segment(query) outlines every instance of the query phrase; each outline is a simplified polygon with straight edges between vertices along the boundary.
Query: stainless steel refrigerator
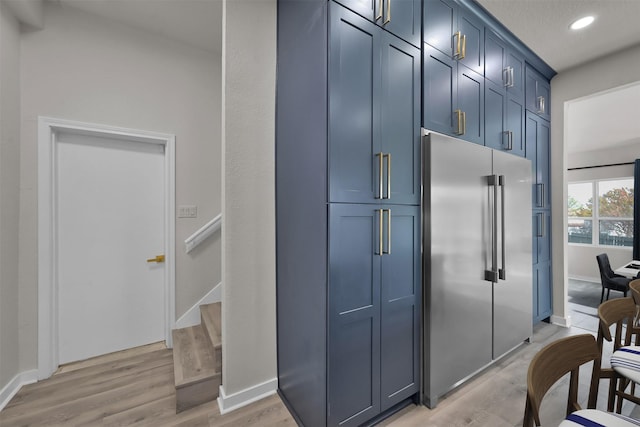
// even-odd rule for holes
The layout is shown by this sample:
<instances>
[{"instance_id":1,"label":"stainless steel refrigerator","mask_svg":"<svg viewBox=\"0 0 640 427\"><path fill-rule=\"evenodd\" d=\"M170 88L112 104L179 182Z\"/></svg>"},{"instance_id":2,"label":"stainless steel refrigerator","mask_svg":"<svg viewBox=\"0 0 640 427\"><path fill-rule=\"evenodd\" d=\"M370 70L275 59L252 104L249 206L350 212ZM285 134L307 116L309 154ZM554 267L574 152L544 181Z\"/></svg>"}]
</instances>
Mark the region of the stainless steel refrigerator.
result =
<instances>
[{"instance_id":1,"label":"stainless steel refrigerator","mask_svg":"<svg viewBox=\"0 0 640 427\"><path fill-rule=\"evenodd\" d=\"M531 162L524 158L432 132L423 129L423 254L424 304L423 403L433 408L442 396L532 336L532 263Z\"/></svg>"}]
</instances>

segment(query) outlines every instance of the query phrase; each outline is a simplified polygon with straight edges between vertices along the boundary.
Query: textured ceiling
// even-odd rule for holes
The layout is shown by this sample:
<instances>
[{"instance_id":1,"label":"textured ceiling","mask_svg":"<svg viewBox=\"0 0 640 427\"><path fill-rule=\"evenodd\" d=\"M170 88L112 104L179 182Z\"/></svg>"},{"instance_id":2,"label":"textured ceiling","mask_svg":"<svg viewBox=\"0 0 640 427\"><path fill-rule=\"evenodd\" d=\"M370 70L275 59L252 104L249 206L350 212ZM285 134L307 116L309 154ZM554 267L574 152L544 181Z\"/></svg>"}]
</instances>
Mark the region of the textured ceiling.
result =
<instances>
[{"instance_id":1,"label":"textured ceiling","mask_svg":"<svg viewBox=\"0 0 640 427\"><path fill-rule=\"evenodd\" d=\"M476 0L554 69L559 72L602 56L640 43L640 0ZM580 31L569 30L569 26L575 19L591 14L597 18L592 25Z\"/></svg>"}]
</instances>

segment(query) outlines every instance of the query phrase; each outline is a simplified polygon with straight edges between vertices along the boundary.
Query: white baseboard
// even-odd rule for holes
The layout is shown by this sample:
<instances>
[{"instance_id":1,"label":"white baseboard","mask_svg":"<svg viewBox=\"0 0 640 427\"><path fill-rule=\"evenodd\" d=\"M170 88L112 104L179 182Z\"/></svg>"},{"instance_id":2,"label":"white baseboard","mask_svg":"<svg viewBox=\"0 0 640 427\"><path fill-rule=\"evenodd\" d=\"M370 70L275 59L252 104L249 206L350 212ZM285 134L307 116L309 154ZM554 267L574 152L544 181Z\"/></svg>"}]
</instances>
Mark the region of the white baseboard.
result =
<instances>
[{"instance_id":1,"label":"white baseboard","mask_svg":"<svg viewBox=\"0 0 640 427\"><path fill-rule=\"evenodd\" d=\"M197 325L201 323L200 318L200 305L205 305L221 301L222 284L218 282L218 284L177 320L175 326L176 329L188 327Z\"/></svg>"},{"instance_id":2,"label":"white baseboard","mask_svg":"<svg viewBox=\"0 0 640 427\"><path fill-rule=\"evenodd\" d=\"M18 374L7 384L0 390L0 412L18 392L22 386L33 383L37 382L38 376L38 370L29 370Z\"/></svg>"},{"instance_id":3,"label":"white baseboard","mask_svg":"<svg viewBox=\"0 0 640 427\"><path fill-rule=\"evenodd\" d=\"M220 413L224 414L240 408L254 402L274 394L277 389L278 382L277 378L273 378L273 379L229 395L225 395L224 386L220 385L218 401Z\"/></svg>"},{"instance_id":4,"label":"white baseboard","mask_svg":"<svg viewBox=\"0 0 640 427\"><path fill-rule=\"evenodd\" d=\"M550 319L551 323L557 325L567 328L571 326L571 317L569 316L564 317L553 315L552 315Z\"/></svg>"}]
</instances>

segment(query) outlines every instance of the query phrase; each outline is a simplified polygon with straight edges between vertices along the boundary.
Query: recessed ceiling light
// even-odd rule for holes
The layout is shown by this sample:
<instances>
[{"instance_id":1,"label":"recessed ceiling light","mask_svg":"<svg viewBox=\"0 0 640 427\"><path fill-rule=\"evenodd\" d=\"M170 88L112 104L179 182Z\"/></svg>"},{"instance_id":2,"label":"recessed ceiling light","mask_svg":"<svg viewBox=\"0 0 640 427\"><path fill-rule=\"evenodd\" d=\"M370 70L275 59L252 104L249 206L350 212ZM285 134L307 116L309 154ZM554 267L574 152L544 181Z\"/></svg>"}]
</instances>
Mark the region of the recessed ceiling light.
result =
<instances>
[{"instance_id":1,"label":"recessed ceiling light","mask_svg":"<svg viewBox=\"0 0 640 427\"><path fill-rule=\"evenodd\" d=\"M570 26L571 30L576 30L584 28L591 24L596 19L592 16L586 16L584 17L579 19L573 22Z\"/></svg>"}]
</instances>

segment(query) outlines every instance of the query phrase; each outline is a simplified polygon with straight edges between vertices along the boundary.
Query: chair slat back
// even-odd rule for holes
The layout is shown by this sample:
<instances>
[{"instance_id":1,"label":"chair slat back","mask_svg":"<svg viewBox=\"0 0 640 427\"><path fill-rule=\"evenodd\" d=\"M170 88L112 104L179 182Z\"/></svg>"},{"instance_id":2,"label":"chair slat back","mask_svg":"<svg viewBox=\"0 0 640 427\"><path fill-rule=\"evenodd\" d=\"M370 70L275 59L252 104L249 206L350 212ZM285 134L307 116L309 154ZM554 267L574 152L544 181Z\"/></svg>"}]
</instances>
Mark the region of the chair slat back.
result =
<instances>
[{"instance_id":1,"label":"chair slat back","mask_svg":"<svg viewBox=\"0 0 640 427\"><path fill-rule=\"evenodd\" d=\"M567 410L567 414L581 408L577 401L578 378L579 367L584 364L593 361L593 367L592 378L598 378L601 361L600 350L593 336L589 334L584 334L563 338L547 345L536 354L530 363L527 378L527 397L523 427L533 427L533 423L540 427L539 409L542 399L551 386L566 374L571 373Z\"/></svg>"}]
</instances>

